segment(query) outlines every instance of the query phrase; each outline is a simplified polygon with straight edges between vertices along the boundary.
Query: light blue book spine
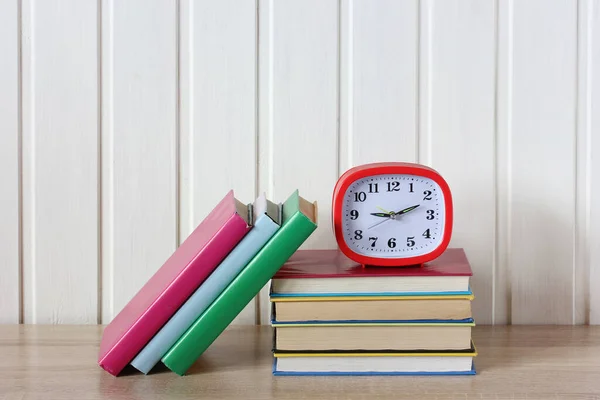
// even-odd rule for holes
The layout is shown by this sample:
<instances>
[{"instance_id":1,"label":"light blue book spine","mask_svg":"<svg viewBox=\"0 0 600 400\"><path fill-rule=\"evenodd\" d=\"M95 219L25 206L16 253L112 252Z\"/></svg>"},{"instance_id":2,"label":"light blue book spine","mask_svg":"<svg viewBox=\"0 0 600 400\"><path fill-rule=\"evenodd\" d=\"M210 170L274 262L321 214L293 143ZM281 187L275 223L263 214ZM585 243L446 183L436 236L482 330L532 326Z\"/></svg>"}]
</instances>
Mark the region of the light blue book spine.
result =
<instances>
[{"instance_id":1,"label":"light blue book spine","mask_svg":"<svg viewBox=\"0 0 600 400\"><path fill-rule=\"evenodd\" d=\"M131 365L146 375L159 362L162 357L191 325L219 295L225 288L252 259L258 252L276 232L280 226L264 213L256 221L253 227L248 233L194 293L132 361Z\"/></svg>"}]
</instances>

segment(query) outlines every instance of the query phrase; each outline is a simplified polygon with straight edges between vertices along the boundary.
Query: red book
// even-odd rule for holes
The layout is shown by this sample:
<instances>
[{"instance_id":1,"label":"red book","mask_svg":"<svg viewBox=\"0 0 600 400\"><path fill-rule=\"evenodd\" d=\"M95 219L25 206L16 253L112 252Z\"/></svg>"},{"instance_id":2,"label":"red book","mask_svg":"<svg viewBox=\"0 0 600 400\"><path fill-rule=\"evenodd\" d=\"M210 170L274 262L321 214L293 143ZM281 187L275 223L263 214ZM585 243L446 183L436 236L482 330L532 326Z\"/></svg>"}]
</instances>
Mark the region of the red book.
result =
<instances>
[{"instance_id":1,"label":"red book","mask_svg":"<svg viewBox=\"0 0 600 400\"><path fill-rule=\"evenodd\" d=\"M272 279L272 295L316 296L321 295L396 295L409 294L413 295L462 294L470 294L469 283L472 271L463 248L449 248L434 260L420 266L391 268L392 267L364 267L348 258L339 250L298 250L280 269Z\"/></svg>"},{"instance_id":2,"label":"red book","mask_svg":"<svg viewBox=\"0 0 600 400\"><path fill-rule=\"evenodd\" d=\"M99 365L115 377L136 355L212 272L245 235L250 229L248 218L248 207L237 200L231 190L162 266L137 293L132 299L104 330L98 361Z\"/></svg>"}]
</instances>

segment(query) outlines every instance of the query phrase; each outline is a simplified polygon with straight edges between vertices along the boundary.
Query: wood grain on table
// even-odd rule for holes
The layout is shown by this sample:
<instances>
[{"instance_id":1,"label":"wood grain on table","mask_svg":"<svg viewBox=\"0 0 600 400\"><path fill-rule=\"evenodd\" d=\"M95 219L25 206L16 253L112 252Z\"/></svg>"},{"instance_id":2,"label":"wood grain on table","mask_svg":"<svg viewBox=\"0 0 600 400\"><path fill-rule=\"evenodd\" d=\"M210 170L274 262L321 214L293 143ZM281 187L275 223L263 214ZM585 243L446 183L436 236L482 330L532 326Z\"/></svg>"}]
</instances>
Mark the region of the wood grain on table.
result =
<instances>
[{"instance_id":1,"label":"wood grain on table","mask_svg":"<svg viewBox=\"0 0 600 400\"><path fill-rule=\"evenodd\" d=\"M183 378L162 367L145 376L129 369L120 377L112 377L97 365L97 354L103 326L82 326L0 325L0 399L190 399L281 399L304 398L319 399L350 398L473 399L600 399L600 327L580 326L499 327L477 326L474 330L474 340L480 356L475 359L478 375L446 377L274 377L271 372L271 328L267 326L232 326L222 334Z\"/></svg>"}]
</instances>

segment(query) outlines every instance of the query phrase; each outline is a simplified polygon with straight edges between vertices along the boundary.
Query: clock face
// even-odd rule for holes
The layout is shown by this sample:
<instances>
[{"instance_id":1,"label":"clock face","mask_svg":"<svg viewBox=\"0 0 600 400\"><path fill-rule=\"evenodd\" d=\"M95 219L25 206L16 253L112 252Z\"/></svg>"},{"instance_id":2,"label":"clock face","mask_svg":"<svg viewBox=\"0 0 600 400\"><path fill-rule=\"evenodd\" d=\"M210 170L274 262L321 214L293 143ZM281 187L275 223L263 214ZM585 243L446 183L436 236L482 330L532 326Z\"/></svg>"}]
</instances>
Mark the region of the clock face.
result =
<instances>
[{"instance_id":1,"label":"clock face","mask_svg":"<svg viewBox=\"0 0 600 400\"><path fill-rule=\"evenodd\" d=\"M444 234L445 220L444 196L442 190L434 180L420 176L404 174L387 174L361 178L350 184L344 195L342 203L342 226L344 242L353 251L364 256L383 258L403 258L419 256L430 253L442 243Z\"/></svg>"}]
</instances>

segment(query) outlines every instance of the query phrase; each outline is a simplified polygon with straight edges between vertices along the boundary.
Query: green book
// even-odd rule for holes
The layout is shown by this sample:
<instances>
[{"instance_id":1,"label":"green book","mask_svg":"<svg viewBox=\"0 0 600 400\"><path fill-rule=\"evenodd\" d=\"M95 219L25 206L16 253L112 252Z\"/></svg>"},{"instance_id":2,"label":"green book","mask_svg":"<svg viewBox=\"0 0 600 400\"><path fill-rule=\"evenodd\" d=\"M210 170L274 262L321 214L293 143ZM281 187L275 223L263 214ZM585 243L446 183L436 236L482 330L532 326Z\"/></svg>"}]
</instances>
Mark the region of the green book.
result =
<instances>
[{"instance_id":1,"label":"green book","mask_svg":"<svg viewBox=\"0 0 600 400\"><path fill-rule=\"evenodd\" d=\"M312 233L317 228L317 205L302 198L296 190L284 203L282 207L283 220L281 228L275 234L231 282L208 308L197 319L161 359L166 366L179 375L184 375L191 366L245 307L259 292L279 269L293 254Z\"/></svg>"}]
</instances>

